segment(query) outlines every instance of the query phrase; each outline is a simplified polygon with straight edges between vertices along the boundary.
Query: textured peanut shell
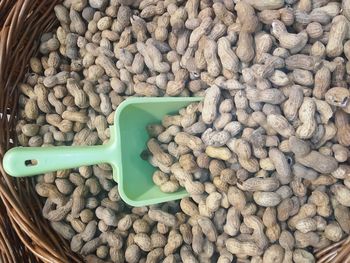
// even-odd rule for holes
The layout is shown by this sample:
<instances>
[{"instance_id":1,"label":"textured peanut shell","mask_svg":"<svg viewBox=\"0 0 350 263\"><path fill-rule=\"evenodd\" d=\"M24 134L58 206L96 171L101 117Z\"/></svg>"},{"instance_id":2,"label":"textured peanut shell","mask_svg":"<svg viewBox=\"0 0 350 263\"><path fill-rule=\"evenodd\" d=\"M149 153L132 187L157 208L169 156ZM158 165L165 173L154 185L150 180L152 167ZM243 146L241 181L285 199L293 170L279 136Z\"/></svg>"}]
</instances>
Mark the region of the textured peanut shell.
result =
<instances>
[{"instance_id":1,"label":"textured peanut shell","mask_svg":"<svg viewBox=\"0 0 350 263\"><path fill-rule=\"evenodd\" d=\"M284 102L283 106L283 110L284 114L287 119L287 120L292 121L296 119L297 117L298 111L303 101L303 92L300 86L296 85L294 85L289 89L288 99Z\"/></svg>"},{"instance_id":2,"label":"textured peanut shell","mask_svg":"<svg viewBox=\"0 0 350 263\"><path fill-rule=\"evenodd\" d=\"M301 231L303 233L307 233L311 231L316 231L317 225L315 220L311 218L305 218L298 221L295 226L297 230Z\"/></svg>"},{"instance_id":3,"label":"textured peanut shell","mask_svg":"<svg viewBox=\"0 0 350 263\"><path fill-rule=\"evenodd\" d=\"M288 138L294 135L295 131L294 129L289 123L286 118L281 115L271 114L267 116L267 121L268 125L272 127L275 131L281 135L286 138Z\"/></svg>"},{"instance_id":4,"label":"textured peanut shell","mask_svg":"<svg viewBox=\"0 0 350 263\"><path fill-rule=\"evenodd\" d=\"M338 141L341 145L348 146L350 145L350 134L349 115L343 111L341 110L337 110L335 114L335 124L337 128L337 137Z\"/></svg>"},{"instance_id":5,"label":"textured peanut shell","mask_svg":"<svg viewBox=\"0 0 350 263\"><path fill-rule=\"evenodd\" d=\"M245 2L238 2L235 7L236 12L237 10L237 15L239 20L241 24L241 30L244 31L252 33L255 32L256 29L258 25L259 21L256 15L252 6Z\"/></svg>"},{"instance_id":6,"label":"textured peanut shell","mask_svg":"<svg viewBox=\"0 0 350 263\"><path fill-rule=\"evenodd\" d=\"M137 247L140 247L140 249L146 252L147 252L151 251L152 247L151 246L151 240L149 236L147 234L143 233L139 233L135 235L134 240L135 244L139 246Z\"/></svg>"},{"instance_id":7,"label":"textured peanut shell","mask_svg":"<svg viewBox=\"0 0 350 263\"><path fill-rule=\"evenodd\" d=\"M234 52L231 48L231 45L228 39L224 37L223 37L218 40L218 55L222 64L223 68L233 72L238 72L240 67L238 58Z\"/></svg>"},{"instance_id":8,"label":"textured peanut shell","mask_svg":"<svg viewBox=\"0 0 350 263\"><path fill-rule=\"evenodd\" d=\"M297 54L289 56L285 59L285 62L287 69L292 70L297 69L314 70L315 64L315 63L317 59L311 56L310 56L303 54Z\"/></svg>"},{"instance_id":9,"label":"textured peanut shell","mask_svg":"<svg viewBox=\"0 0 350 263\"><path fill-rule=\"evenodd\" d=\"M304 166L312 168L320 173L321 173L325 174L330 173L336 170L338 166L338 163L335 158L330 156L326 156L316 151L311 151L310 153L302 157L296 157L296 160Z\"/></svg>"},{"instance_id":10,"label":"textured peanut shell","mask_svg":"<svg viewBox=\"0 0 350 263\"><path fill-rule=\"evenodd\" d=\"M334 87L330 89L325 93L325 100L331 105L340 107L344 107L348 104L350 93L348 89L347 88L339 87Z\"/></svg>"},{"instance_id":11,"label":"textured peanut shell","mask_svg":"<svg viewBox=\"0 0 350 263\"><path fill-rule=\"evenodd\" d=\"M312 137L315 132L317 124L315 119L316 107L315 102L311 98L305 97L299 109L299 118L302 123L303 124L299 126L296 131L296 136L301 139L308 139Z\"/></svg>"},{"instance_id":12,"label":"textured peanut shell","mask_svg":"<svg viewBox=\"0 0 350 263\"><path fill-rule=\"evenodd\" d=\"M272 262L282 262L284 258L284 250L280 245L276 244L274 244L267 248L267 249L264 253L262 261L263 263Z\"/></svg>"},{"instance_id":13,"label":"textured peanut shell","mask_svg":"<svg viewBox=\"0 0 350 263\"><path fill-rule=\"evenodd\" d=\"M342 237L343 236L343 232L340 226L336 223L330 223L332 224L328 224L325 229L324 232L326 238L334 242L338 242Z\"/></svg>"},{"instance_id":14,"label":"textured peanut shell","mask_svg":"<svg viewBox=\"0 0 350 263\"><path fill-rule=\"evenodd\" d=\"M345 17L341 15L339 15L333 19L332 24L330 31L329 40L326 47L326 51L328 56L331 57L335 57L340 55L343 51L343 41L345 38L347 33L348 27L348 23Z\"/></svg>"},{"instance_id":15,"label":"textured peanut shell","mask_svg":"<svg viewBox=\"0 0 350 263\"><path fill-rule=\"evenodd\" d=\"M272 207L276 206L281 202L281 198L277 193L273 192L254 192L253 197L255 202L259 205L265 207Z\"/></svg>"},{"instance_id":16,"label":"textured peanut shell","mask_svg":"<svg viewBox=\"0 0 350 263\"><path fill-rule=\"evenodd\" d=\"M250 241L241 242L234 238L230 238L226 240L226 247L229 252L233 254L244 254L250 256L259 256L263 254L263 250L258 247L254 242Z\"/></svg>"},{"instance_id":17,"label":"textured peanut shell","mask_svg":"<svg viewBox=\"0 0 350 263\"><path fill-rule=\"evenodd\" d=\"M150 218L151 219L157 222L160 222L167 226L172 227L174 227L176 224L176 217L166 212L160 210L156 210L150 209L148 213L148 214Z\"/></svg>"},{"instance_id":18,"label":"textured peanut shell","mask_svg":"<svg viewBox=\"0 0 350 263\"><path fill-rule=\"evenodd\" d=\"M284 6L284 1L280 0L264 0L260 1L252 0L248 0L247 3L251 4L254 8L260 11L265 10L271 10L278 9Z\"/></svg>"},{"instance_id":19,"label":"textured peanut shell","mask_svg":"<svg viewBox=\"0 0 350 263\"><path fill-rule=\"evenodd\" d=\"M218 147L208 146L205 152L209 157L218 159L227 161L228 160L230 159L232 155L230 150L228 148L224 147Z\"/></svg>"},{"instance_id":20,"label":"textured peanut shell","mask_svg":"<svg viewBox=\"0 0 350 263\"><path fill-rule=\"evenodd\" d=\"M331 186L331 190L335 196L336 200L342 205L348 207L350 206L350 191L348 188L341 184L335 184Z\"/></svg>"},{"instance_id":21,"label":"textured peanut shell","mask_svg":"<svg viewBox=\"0 0 350 263\"><path fill-rule=\"evenodd\" d=\"M248 63L249 62L253 59L255 54L253 46L254 42L253 38L251 34L247 32L241 31L239 35L239 37L237 45L236 53L238 57L241 61L242 62Z\"/></svg>"},{"instance_id":22,"label":"textured peanut shell","mask_svg":"<svg viewBox=\"0 0 350 263\"><path fill-rule=\"evenodd\" d=\"M204 103L203 107L202 114L203 121L207 124L208 124L212 123L215 119L217 115L217 105L219 101L220 93L221 93L219 87L218 87L214 85L215 86L213 86L206 90L206 94L204 99Z\"/></svg>"},{"instance_id":23,"label":"textured peanut shell","mask_svg":"<svg viewBox=\"0 0 350 263\"><path fill-rule=\"evenodd\" d=\"M291 180L292 179L290 166L285 156L281 151L276 148L271 148L269 151L269 157L273 163L277 172L277 177L281 183L282 184L288 184Z\"/></svg>"},{"instance_id":24,"label":"textured peanut shell","mask_svg":"<svg viewBox=\"0 0 350 263\"><path fill-rule=\"evenodd\" d=\"M210 219L206 217L201 217L198 219L198 223L202 230L202 231L206 237L207 237L209 241L214 242L216 241L217 237L218 234L216 229L214 225Z\"/></svg>"},{"instance_id":25,"label":"textured peanut shell","mask_svg":"<svg viewBox=\"0 0 350 263\"><path fill-rule=\"evenodd\" d=\"M270 177L272 178L261 178L253 177L255 178L250 178L246 180L242 183L241 188L245 191L255 192L256 191L268 191L266 192L272 191L276 191L279 186L279 182L276 178Z\"/></svg>"}]
</instances>

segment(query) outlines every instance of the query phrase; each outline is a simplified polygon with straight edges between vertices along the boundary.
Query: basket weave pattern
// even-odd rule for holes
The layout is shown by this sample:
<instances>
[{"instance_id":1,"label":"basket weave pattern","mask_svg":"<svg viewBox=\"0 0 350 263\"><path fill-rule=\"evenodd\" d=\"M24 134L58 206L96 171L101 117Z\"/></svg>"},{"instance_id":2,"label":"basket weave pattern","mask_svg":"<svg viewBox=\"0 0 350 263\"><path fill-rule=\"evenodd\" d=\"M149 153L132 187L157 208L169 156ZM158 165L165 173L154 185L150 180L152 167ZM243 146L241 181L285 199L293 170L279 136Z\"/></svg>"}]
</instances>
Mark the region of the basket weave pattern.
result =
<instances>
[{"instance_id":1,"label":"basket weave pattern","mask_svg":"<svg viewBox=\"0 0 350 263\"><path fill-rule=\"evenodd\" d=\"M27 71L29 58L35 54L40 34L50 31L55 25L55 20L53 8L60 0L0 0L0 172L1 176L0 183L0 262L82 262L82 260L69 249L69 244L55 233L49 226L48 222L41 215L42 204L34 190L34 183L32 179L15 179L8 176L2 166L2 158L7 149L15 145L16 138L15 129L18 94L17 85ZM315 253L319 262L350 262L350 238L345 239Z\"/></svg>"},{"instance_id":2,"label":"basket weave pattern","mask_svg":"<svg viewBox=\"0 0 350 263\"><path fill-rule=\"evenodd\" d=\"M55 0L46 1L36 0L1 0L0 5L0 170L1 174L0 187L0 195L2 202L0 202L0 262L82 262L79 258L70 251L69 245L50 228L48 223L41 215L41 203L34 190L32 179L14 179L5 174L2 165L2 159L6 150L10 148L15 140L15 128L18 94L17 85L26 72L29 59L36 51L37 43L41 33L50 30L55 24L53 8L59 1Z\"/></svg>"}]
</instances>

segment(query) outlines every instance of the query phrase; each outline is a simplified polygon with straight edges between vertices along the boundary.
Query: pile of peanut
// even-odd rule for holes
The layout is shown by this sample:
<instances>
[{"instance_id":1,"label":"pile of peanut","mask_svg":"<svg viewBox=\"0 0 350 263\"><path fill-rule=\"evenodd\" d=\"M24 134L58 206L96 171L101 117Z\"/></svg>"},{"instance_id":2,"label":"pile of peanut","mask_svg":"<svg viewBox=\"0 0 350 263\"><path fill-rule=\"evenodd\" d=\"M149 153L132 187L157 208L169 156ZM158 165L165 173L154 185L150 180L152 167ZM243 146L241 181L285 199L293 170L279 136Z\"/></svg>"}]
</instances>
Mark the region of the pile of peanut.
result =
<instances>
[{"instance_id":1,"label":"pile of peanut","mask_svg":"<svg viewBox=\"0 0 350 263\"><path fill-rule=\"evenodd\" d=\"M146 127L151 138L146 146L151 154L149 161L158 168L152 178L163 192L173 192L183 187L191 194L188 198L149 207L133 208L126 205L121 199L109 165L98 165L44 174L37 177L36 192L46 198L43 213L57 232L70 242L72 251L79 253L89 262L165 262L209 262L298 263L315 262L314 252L346 237L350 232L350 167L348 163L350 139L350 78L350 1L302 0L67 0L54 8L60 25L55 32L42 34L38 56L30 59L30 70L20 87L19 120L16 128L19 144L25 146L93 145L109 141L109 126L113 124L115 108L129 96L204 96L204 101L190 105L173 116L166 116L161 124L153 124Z\"/></svg>"}]
</instances>

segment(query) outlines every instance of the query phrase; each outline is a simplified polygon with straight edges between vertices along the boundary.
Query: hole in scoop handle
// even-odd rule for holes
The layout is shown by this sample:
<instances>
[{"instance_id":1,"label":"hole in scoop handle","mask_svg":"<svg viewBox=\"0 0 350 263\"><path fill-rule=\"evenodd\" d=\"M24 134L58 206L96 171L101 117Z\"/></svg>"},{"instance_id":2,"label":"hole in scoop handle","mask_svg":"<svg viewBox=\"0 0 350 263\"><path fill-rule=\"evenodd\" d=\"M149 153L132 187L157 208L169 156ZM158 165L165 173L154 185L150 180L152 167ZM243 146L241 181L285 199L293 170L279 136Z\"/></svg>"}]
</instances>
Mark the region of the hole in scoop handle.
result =
<instances>
[{"instance_id":1,"label":"hole in scoop handle","mask_svg":"<svg viewBox=\"0 0 350 263\"><path fill-rule=\"evenodd\" d=\"M97 146L68 146L46 147L16 147L9 150L5 155L3 161L3 166L6 172L10 175L16 177L31 176L54 171L75 168L80 166L97 164L110 162L108 156L112 155L110 154L108 145L101 145Z\"/></svg>"}]
</instances>

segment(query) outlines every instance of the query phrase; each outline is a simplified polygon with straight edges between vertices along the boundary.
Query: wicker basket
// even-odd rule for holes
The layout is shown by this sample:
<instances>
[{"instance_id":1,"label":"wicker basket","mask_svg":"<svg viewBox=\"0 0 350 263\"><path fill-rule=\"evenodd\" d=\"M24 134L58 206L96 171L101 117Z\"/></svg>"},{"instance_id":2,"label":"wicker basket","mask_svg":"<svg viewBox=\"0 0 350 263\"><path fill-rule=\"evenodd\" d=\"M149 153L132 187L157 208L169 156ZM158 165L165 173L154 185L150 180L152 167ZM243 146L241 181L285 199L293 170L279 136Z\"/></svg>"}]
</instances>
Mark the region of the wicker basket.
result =
<instances>
[{"instance_id":1,"label":"wicker basket","mask_svg":"<svg viewBox=\"0 0 350 263\"><path fill-rule=\"evenodd\" d=\"M0 171L1 175L0 186L0 262L82 262L81 258L70 251L69 244L55 233L49 226L48 222L41 216L42 203L33 189L34 183L32 179L15 179L8 176L2 166L2 159L6 150L15 145L15 129L18 94L17 85L21 80L26 72L29 59L35 53L41 33L49 31L56 25L53 8L61 0L0 0ZM316 252L317 262L350 262L350 237L331 246Z\"/></svg>"},{"instance_id":2,"label":"wicker basket","mask_svg":"<svg viewBox=\"0 0 350 263\"><path fill-rule=\"evenodd\" d=\"M15 136L14 129L15 125L18 95L16 87L26 71L29 58L34 54L40 34L51 29L55 24L53 8L58 1L54 0L47 1L37 0L0 0L0 7L0 134L0 170L1 174L0 189L0 194L2 201L0 205L0 236L1 262L83 262L70 251L68 244L50 229L49 225L41 215L41 203L34 191L32 179L13 179L6 175L2 166L2 158L6 150L12 146Z\"/></svg>"}]
</instances>

